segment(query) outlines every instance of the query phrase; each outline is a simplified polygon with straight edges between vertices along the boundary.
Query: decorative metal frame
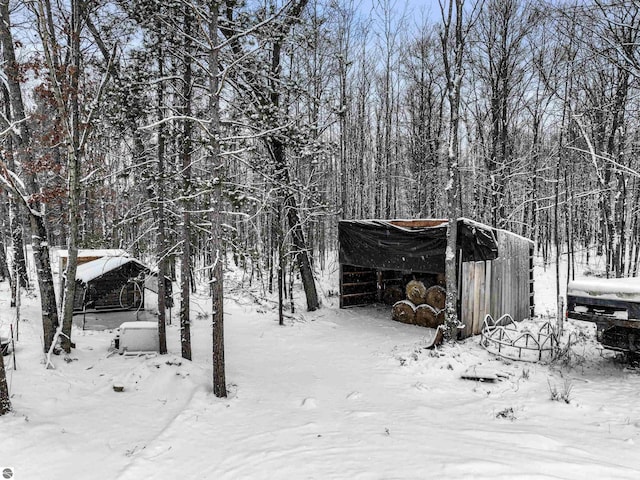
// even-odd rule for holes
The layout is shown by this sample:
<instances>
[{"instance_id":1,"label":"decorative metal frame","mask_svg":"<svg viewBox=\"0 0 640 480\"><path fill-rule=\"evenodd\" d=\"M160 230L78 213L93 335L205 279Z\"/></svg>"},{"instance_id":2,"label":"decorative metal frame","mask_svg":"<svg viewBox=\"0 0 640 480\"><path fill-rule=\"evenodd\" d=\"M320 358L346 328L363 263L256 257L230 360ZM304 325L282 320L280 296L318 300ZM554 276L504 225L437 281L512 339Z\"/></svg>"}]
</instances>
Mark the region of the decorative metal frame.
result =
<instances>
[{"instance_id":1,"label":"decorative metal frame","mask_svg":"<svg viewBox=\"0 0 640 480\"><path fill-rule=\"evenodd\" d=\"M491 315L487 314L484 320L480 338L480 345L488 351L504 358L519 361L537 362L542 361L544 356L551 360L557 351L559 346L558 337L551 323L546 321L536 332L520 330L517 324L509 314L502 315L496 322Z\"/></svg>"}]
</instances>

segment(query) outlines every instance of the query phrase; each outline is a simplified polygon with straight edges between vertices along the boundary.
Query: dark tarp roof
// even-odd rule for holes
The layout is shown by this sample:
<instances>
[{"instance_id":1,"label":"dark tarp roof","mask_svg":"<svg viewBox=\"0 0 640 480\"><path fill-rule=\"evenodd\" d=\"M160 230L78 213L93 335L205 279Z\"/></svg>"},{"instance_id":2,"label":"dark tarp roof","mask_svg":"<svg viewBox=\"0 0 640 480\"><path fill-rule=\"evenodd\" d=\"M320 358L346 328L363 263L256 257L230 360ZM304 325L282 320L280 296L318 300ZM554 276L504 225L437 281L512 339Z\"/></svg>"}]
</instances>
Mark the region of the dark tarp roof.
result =
<instances>
[{"instance_id":1,"label":"dark tarp roof","mask_svg":"<svg viewBox=\"0 0 640 480\"><path fill-rule=\"evenodd\" d=\"M434 273L444 272L447 223L431 227L408 228L395 225L389 221L375 220L339 221L338 233L340 246L339 259L340 264L388 270ZM496 239L490 227L465 219L458 219L458 247L462 249L463 261L493 260L499 256Z\"/></svg>"}]
</instances>

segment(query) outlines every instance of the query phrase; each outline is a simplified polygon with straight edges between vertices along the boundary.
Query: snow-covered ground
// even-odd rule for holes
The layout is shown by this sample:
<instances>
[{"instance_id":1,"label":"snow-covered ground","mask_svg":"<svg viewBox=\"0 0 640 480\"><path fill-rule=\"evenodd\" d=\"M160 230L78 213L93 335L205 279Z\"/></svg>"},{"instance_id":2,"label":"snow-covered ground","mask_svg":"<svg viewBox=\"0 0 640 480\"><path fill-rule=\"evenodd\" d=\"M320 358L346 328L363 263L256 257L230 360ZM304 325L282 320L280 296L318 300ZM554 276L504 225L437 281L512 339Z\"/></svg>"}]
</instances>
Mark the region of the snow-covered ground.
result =
<instances>
[{"instance_id":1,"label":"snow-covered ground","mask_svg":"<svg viewBox=\"0 0 640 480\"><path fill-rule=\"evenodd\" d=\"M168 328L170 355L134 357L108 353L114 332L74 330L76 347L67 363L61 356L54 359L56 370L44 370L37 298L23 298L20 340L16 347L17 371L10 357L5 356L14 412L0 418L0 467L13 467L16 479L271 479L576 478L640 478L640 372L616 362L613 353L599 350L593 325L570 321L566 328L578 340L564 361L552 365L505 361L480 348L477 337L431 350L424 349L424 329L391 321L388 307L337 309L337 297L327 297L319 312L297 314L280 328L272 304L260 304L237 290L227 295L225 336L229 399L216 399L211 392L211 330L206 297L196 297L192 330L194 362L180 359L179 332L175 324ZM554 269L537 268L537 303L540 314L555 311ZM460 375L472 365L500 373L503 379L494 383L463 380ZM12 321L7 283L0 284L0 322L4 328ZM550 400L552 388L561 393L570 387L569 402ZM336 274L323 289L336 291ZM126 389L120 393L113 391L113 383L122 383Z\"/></svg>"}]
</instances>

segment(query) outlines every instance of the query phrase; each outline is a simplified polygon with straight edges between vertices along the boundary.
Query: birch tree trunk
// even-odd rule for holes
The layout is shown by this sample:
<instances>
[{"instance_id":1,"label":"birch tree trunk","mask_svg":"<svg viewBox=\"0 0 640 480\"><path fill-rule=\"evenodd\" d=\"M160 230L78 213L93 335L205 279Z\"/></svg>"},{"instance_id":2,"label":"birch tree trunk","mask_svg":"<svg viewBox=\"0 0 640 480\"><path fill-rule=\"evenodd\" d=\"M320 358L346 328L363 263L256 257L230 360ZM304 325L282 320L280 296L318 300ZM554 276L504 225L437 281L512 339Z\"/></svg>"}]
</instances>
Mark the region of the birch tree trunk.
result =
<instances>
[{"instance_id":1,"label":"birch tree trunk","mask_svg":"<svg viewBox=\"0 0 640 480\"><path fill-rule=\"evenodd\" d=\"M441 36L442 50L447 82L447 95L450 109L449 128L449 135L447 155L448 169L448 180L445 189L447 193L447 212L448 218L447 243L445 257L445 273L447 290L445 308L445 336L449 339L455 339L460 322L457 312L458 289L457 284L457 229L459 184L459 141L458 137L459 123L460 95L463 70L463 51L464 45L463 22L463 14L464 0L450 0L447 13L442 5L443 29ZM449 50L453 44L453 58L450 58ZM452 21L456 21L452 30Z\"/></svg>"},{"instance_id":2,"label":"birch tree trunk","mask_svg":"<svg viewBox=\"0 0 640 480\"><path fill-rule=\"evenodd\" d=\"M69 221L68 242L68 260L65 279L65 287L63 305L62 339L61 344L64 351L70 353L72 345L71 336L76 284L76 277L78 250L78 229L80 194L80 130L78 88L79 89L81 16L79 0L72 0L71 5L71 57L72 67L69 71L69 77L70 129L67 148L68 154L68 217ZM60 114L64 114L65 110L60 97L59 104ZM52 71L51 76L56 74Z\"/></svg>"}]
</instances>

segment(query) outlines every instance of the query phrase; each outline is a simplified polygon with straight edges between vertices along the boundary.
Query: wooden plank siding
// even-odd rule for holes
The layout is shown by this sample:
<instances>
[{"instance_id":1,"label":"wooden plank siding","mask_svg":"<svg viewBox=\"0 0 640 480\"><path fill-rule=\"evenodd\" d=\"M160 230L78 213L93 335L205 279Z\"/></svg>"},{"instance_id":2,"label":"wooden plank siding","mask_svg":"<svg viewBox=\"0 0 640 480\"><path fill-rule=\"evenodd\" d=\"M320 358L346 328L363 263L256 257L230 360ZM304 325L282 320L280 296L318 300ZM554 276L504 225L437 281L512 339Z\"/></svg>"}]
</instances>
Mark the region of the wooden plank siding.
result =
<instances>
[{"instance_id":1,"label":"wooden plank siding","mask_svg":"<svg viewBox=\"0 0 640 480\"><path fill-rule=\"evenodd\" d=\"M510 314L517 322L529 318L532 313L532 293L531 256L532 248L529 240L505 231L495 230L498 247L498 258L492 261L470 262L463 262L461 270L460 315L465 328L461 331L464 337L479 334L485 315L490 314L496 319L505 314Z\"/></svg>"},{"instance_id":2,"label":"wooden plank siding","mask_svg":"<svg viewBox=\"0 0 640 480\"><path fill-rule=\"evenodd\" d=\"M461 295L461 310L460 315L465 328L462 333L464 337L472 335L472 326L473 322L472 315L473 308L471 295ZM473 262L463 262L461 270L461 292L471 292L474 281L475 272L475 268L473 268Z\"/></svg>"},{"instance_id":3,"label":"wooden plank siding","mask_svg":"<svg viewBox=\"0 0 640 480\"><path fill-rule=\"evenodd\" d=\"M135 310L144 304L144 284L133 285L137 278L144 274L148 273L148 269L138 262L129 262L114 270L109 271L85 284L77 280L74 299L74 311L91 310Z\"/></svg>"}]
</instances>

